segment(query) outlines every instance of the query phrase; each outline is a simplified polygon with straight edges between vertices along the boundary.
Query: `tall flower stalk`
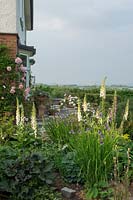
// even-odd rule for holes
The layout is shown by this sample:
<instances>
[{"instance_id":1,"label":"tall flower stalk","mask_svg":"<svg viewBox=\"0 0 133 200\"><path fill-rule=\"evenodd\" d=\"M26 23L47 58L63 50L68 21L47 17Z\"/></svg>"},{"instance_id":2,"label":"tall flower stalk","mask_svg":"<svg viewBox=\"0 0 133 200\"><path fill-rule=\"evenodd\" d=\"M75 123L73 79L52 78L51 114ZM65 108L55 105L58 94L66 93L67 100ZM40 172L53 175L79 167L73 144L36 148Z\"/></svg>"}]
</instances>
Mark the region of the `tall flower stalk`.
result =
<instances>
[{"instance_id":1,"label":"tall flower stalk","mask_svg":"<svg viewBox=\"0 0 133 200\"><path fill-rule=\"evenodd\" d=\"M128 99L126 104L125 111L123 118L126 122L127 121L129 112L129 99Z\"/></svg>"},{"instance_id":2,"label":"tall flower stalk","mask_svg":"<svg viewBox=\"0 0 133 200\"><path fill-rule=\"evenodd\" d=\"M31 126L34 131L35 137L36 139L37 135L37 125L36 112L35 103L33 102L32 110L31 117Z\"/></svg>"},{"instance_id":3,"label":"tall flower stalk","mask_svg":"<svg viewBox=\"0 0 133 200\"><path fill-rule=\"evenodd\" d=\"M113 102L111 110L110 108L108 114L107 119L107 123L112 125L112 127L115 127L116 118L117 110L117 93L115 90L114 95Z\"/></svg>"},{"instance_id":4,"label":"tall flower stalk","mask_svg":"<svg viewBox=\"0 0 133 200\"><path fill-rule=\"evenodd\" d=\"M102 82L100 90L100 97L105 100L106 98L106 88L105 84L106 80L106 76Z\"/></svg>"},{"instance_id":5,"label":"tall flower stalk","mask_svg":"<svg viewBox=\"0 0 133 200\"><path fill-rule=\"evenodd\" d=\"M114 123L116 119L117 105L117 92L115 90L114 96L112 108L113 119Z\"/></svg>"},{"instance_id":6,"label":"tall flower stalk","mask_svg":"<svg viewBox=\"0 0 133 200\"><path fill-rule=\"evenodd\" d=\"M101 111L103 116L105 116L105 106L106 92L106 85L105 84L106 80L106 76L102 82L100 90L100 96L102 100L101 105Z\"/></svg>"},{"instance_id":7,"label":"tall flower stalk","mask_svg":"<svg viewBox=\"0 0 133 200\"><path fill-rule=\"evenodd\" d=\"M21 125L24 126L24 109L23 104L21 104L21 108L20 119Z\"/></svg>"},{"instance_id":8,"label":"tall flower stalk","mask_svg":"<svg viewBox=\"0 0 133 200\"><path fill-rule=\"evenodd\" d=\"M20 123L20 114L19 101L17 97L16 100L16 125L18 126Z\"/></svg>"},{"instance_id":9,"label":"tall flower stalk","mask_svg":"<svg viewBox=\"0 0 133 200\"><path fill-rule=\"evenodd\" d=\"M120 131L123 132L123 130L124 122L127 121L129 112L129 100L128 98L126 105L125 110L122 121L120 127Z\"/></svg>"},{"instance_id":10,"label":"tall flower stalk","mask_svg":"<svg viewBox=\"0 0 133 200\"><path fill-rule=\"evenodd\" d=\"M78 122L81 122L82 118L81 110L80 103L80 99L78 99L78 114L77 112L78 118Z\"/></svg>"},{"instance_id":11,"label":"tall flower stalk","mask_svg":"<svg viewBox=\"0 0 133 200\"><path fill-rule=\"evenodd\" d=\"M83 102L83 111L86 112L87 112L87 99L86 94L85 94Z\"/></svg>"}]
</instances>

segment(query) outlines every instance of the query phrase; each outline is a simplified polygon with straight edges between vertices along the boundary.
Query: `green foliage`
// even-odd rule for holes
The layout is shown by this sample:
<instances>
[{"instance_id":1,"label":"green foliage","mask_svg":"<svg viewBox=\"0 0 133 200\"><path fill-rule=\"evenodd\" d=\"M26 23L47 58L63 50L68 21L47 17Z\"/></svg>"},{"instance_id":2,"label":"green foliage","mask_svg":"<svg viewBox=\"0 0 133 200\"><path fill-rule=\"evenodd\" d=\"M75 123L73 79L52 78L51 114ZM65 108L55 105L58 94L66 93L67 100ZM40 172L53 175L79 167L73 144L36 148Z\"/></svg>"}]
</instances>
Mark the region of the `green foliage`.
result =
<instances>
[{"instance_id":1,"label":"green foliage","mask_svg":"<svg viewBox=\"0 0 133 200\"><path fill-rule=\"evenodd\" d=\"M15 135L16 131L16 127L14 125L13 127L14 121L14 117L10 117L10 118L5 116L4 117L0 117L0 143L6 143L8 141Z\"/></svg>"},{"instance_id":2,"label":"green foliage","mask_svg":"<svg viewBox=\"0 0 133 200\"><path fill-rule=\"evenodd\" d=\"M16 70L16 66L15 61L11 58L9 57L8 50L6 46L0 45L0 116L3 115L8 112L11 114L14 113L16 101L16 96L20 96L19 97L22 101L23 97L23 91L18 88L19 82L20 82L21 72ZM14 89L11 88L13 87Z\"/></svg>"},{"instance_id":3,"label":"green foliage","mask_svg":"<svg viewBox=\"0 0 133 200\"><path fill-rule=\"evenodd\" d=\"M71 183L78 183L83 184L84 181L82 176L80 168L75 161L75 159L76 157L74 152L65 152L61 151L60 154L57 155L55 161L56 159L56 167L58 168L60 173L63 177L66 182Z\"/></svg>"},{"instance_id":4,"label":"green foliage","mask_svg":"<svg viewBox=\"0 0 133 200\"><path fill-rule=\"evenodd\" d=\"M55 177L54 172L54 164L50 155L51 154L55 154L50 152L46 156L46 152L43 152L47 145L43 142L41 137L35 138L34 131L28 123L23 126L20 124L15 126L14 120L9 118L8 119L4 117L5 118L1 118L1 127L0 154L1 159L0 166L0 195L5 195L11 199L21 200L22 199L34 199L35 189L37 194L37 189L42 186L47 186L48 184L52 184ZM46 197L48 197L48 191L46 191ZM44 197L45 199L45 192Z\"/></svg>"},{"instance_id":5,"label":"green foliage","mask_svg":"<svg viewBox=\"0 0 133 200\"><path fill-rule=\"evenodd\" d=\"M52 141L56 143L60 146L60 145L64 146L63 145L68 143L69 141L70 136L71 138L71 133L75 128L73 123L74 121L72 119L68 118L60 119L62 118L54 118L56 119L52 119L45 123L45 125L46 131Z\"/></svg>"},{"instance_id":6,"label":"green foliage","mask_svg":"<svg viewBox=\"0 0 133 200\"><path fill-rule=\"evenodd\" d=\"M123 140L121 142L119 141L120 142L117 148L117 157L118 161L117 168L119 177L116 177L120 180L118 181L123 181L123 177L125 176L125 169L127 169L128 163L128 157L127 153L128 149L130 150L129 155L130 153L130 159L129 170L128 175L130 180L131 179L132 181L133 177L133 169L132 171L133 167L133 145L132 141L128 140L127 141Z\"/></svg>"},{"instance_id":7,"label":"green foliage","mask_svg":"<svg viewBox=\"0 0 133 200\"><path fill-rule=\"evenodd\" d=\"M98 182L104 180L104 181L108 181L112 171L113 165L112 161L113 159L114 152L114 148L117 143L117 135L113 134L110 133L112 132L106 132L102 135L101 135L96 131L96 127L94 127L93 130L87 132L83 131L80 135L76 135L75 138L72 138L70 143L70 147L76 154L76 161L82 171L82 173L86 181L86 183L89 187L93 187L94 184L98 184Z\"/></svg>"},{"instance_id":8,"label":"green foliage","mask_svg":"<svg viewBox=\"0 0 133 200\"><path fill-rule=\"evenodd\" d=\"M95 108L90 106L87 112L87 101L88 95L86 95L84 102L84 107L80 107L81 120L78 123L77 115L73 115L62 119L58 117L49 120L45 120L44 128L47 130L43 138L38 128L36 137L33 128L30 123L24 121L24 108L18 104L19 111L18 115L19 122L23 121L17 125L13 119L5 117L0 119L0 155L1 159L0 166L0 195L5 195L11 199L15 200L32 199L38 200L45 199L54 200L61 199L48 185L52 184L55 174L54 172L59 173L66 182L71 183L80 183L85 185L88 199L98 198L101 199L110 199L112 195L112 191L110 188L109 182L113 179L115 180L115 172L117 172L117 181L125 181L126 185L125 184L126 192L130 177L132 180L133 147L131 142L126 135L121 134L115 123L116 115L116 98L114 95L114 101L108 102L111 106L111 114L113 114L113 120L110 122L110 114L107 110L108 106L105 101L98 108L95 104ZM117 165L114 168L114 156ZM36 119L34 114L34 119L32 122ZM121 119L123 116L121 113Z\"/></svg>"},{"instance_id":9,"label":"green foliage","mask_svg":"<svg viewBox=\"0 0 133 200\"><path fill-rule=\"evenodd\" d=\"M87 200L90 200L98 198L99 199L103 200L112 199L113 193L113 189L111 188L109 188L109 186L107 182L101 181L98 185L96 184L92 187L94 188L91 188L87 191L86 196Z\"/></svg>"},{"instance_id":10,"label":"green foliage","mask_svg":"<svg viewBox=\"0 0 133 200\"><path fill-rule=\"evenodd\" d=\"M117 144L119 148L123 148L121 142L126 143L124 137L116 125L117 105L117 96L115 91L113 100L111 103L111 108L108 112L108 107L106 107L105 97L106 99L105 89L101 90L102 100L98 108L93 109L89 108L89 114L87 109L86 100L86 96L83 104L84 106L82 110L81 103L78 106L78 118L77 129L74 128L69 121L69 118L65 118L65 120L58 119L54 119L46 124L46 130L52 141L53 141L59 144L58 146L63 148L67 144L66 156L61 154L59 158L57 167L58 167L65 180L72 182L76 181L80 178L85 181L86 187L93 191L95 197L99 196L99 182L103 181L108 183L112 179L114 178L113 173L114 167L113 158L117 156L118 152ZM124 120L123 126L126 121L128 116L129 100L126 105L125 112L122 117ZM127 163L127 157L123 158L123 162ZM121 176L123 176L123 170L120 171ZM104 190L102 196L106 196L105 192ZM76 170L72 171L74 167L74 165ZM72 176L69 175L71 171ZM73 158L70 156L75 155ZM74 172L78 169L77 173ZM127 151L128 146L125 150ZM82 176L78 176L79 174ZM95 187L95 191L93 190Z\"/></svg>"},{"instance_id":11,"label":"green foliage","mask_svg":"<svg viewBox=\"0 0 133 200\"><path fill-rule=\"evenodd\" d=\"M101 100L99 94L99 87L95 86L90 86L82 88L81 88L77 86L57 86L59 85L52 86L40 84L41 85L36 85L36 91L37 89L41 92L47 92L51 97L52 98L64 98L64 94L69 95L76 96L82 99L84 98L84 94L86 94L87 102L91 103L93 107L94 106L99 105ZM120 89L116 87L115 89L117 93L117 111L116 122L118 127L119 127L122 120L123 115L122 114L124 111L123 107L124 108L126 104L127 99L129 99L130 103L129 107L130 113L128 120L128 122L124 123L124 133L130 134L130 138L133 138L133 114L132 116L133 110L133 90L120 88ZM106 109L111 108L114 94L114 89L111 87L107 87L106 101L105 103Z\"/></svg>"},{"instance_id":12,"label":"green foliage","mask_svg":"<svg viewBox=\"0 0 133 200\"><path fill-rule=\"evenodd\" d=\"M18 199L25 199L23 198L29 199L33 199L34 191L36 187L36 190L39 186L48 184L52 184L52 183L54 176L51 171L53 167L53 164L46 159L41 153L37 152L30 153L26 155L25 153L18 156L12 148L4 147L2 147L0 151L0 156L1 154L2 161L0 164L0 191L5 193L5 192Z\"/></svg>"},{"instance_id":13,"label":"green foliage","mask_svg":"<svg viewBox=\"0 0 133 200\"><path fill-rule=\"evenodd\" d=\"M61 196L62 195L58 193L50 188L46 186L42 186L44 187L40 187L39 189L35 190L35 194L33 198L35 200L62 200Z\"/></svg>"},{"instance_id":14,"label":"green foliage","mask_svg":"<svg viewBox=\"0 0 133 200\"><path fill-rule=\"evenodd\" d=\"M38 149L41 148L42 144L42 139L40 137L35 139L34 133L29 124L26 124L24 128L20 127L22 126L16 128L17 135L15 136L14 137L14 141L11 140L9 144L13 147L17 148L17 151L30 151L36 149L34 148Z\"/></svg>"}]
</instances>

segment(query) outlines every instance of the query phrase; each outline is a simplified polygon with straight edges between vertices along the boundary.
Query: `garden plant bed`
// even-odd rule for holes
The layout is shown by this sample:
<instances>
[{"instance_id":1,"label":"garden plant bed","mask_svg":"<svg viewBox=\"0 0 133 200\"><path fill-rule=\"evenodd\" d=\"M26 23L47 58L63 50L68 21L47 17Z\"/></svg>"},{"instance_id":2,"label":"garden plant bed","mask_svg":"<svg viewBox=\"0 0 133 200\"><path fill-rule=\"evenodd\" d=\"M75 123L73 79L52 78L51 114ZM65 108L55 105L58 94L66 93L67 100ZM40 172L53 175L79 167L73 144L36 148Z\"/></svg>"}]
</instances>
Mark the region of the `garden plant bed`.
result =
<instances>
[{"instance_id":1,"label":"garden plant bed","mask_svg":"<svg viewBox=\"0 0 133 200\"><path fill-rule=\"evenodd\" d=\"M88 105L86 94L82 100L71 96L67 97L65 96L64 104L69 104L73 105L76 112L65 116L53 116L42 121L41 123L37 121L35 102L32 103L29 120L25 120L25 108L17 97L16 104L16 116L2 116L0 120L1 124L0 129L0 156L1 160L0 165L0 193L5 195L0 198L14 200L67 200L72 193L71 200L128 200L133 196L132 191L132 183L129 188L129 184L133 179L133 145L130 134L124 134L124 124L128 121L129 109L129 100L126 102L121 123L119 127L116 126L117 104L117 96L115 91L110 110L106 105L105 81L104 79L100 92L101 101L99 107L94 107L89 103ZM128 195L130 190L132 196Z\"/></svg>"},{"instance_id":2,"label":"garden plant bed","mask_svg":"<svg viewBox=\"0 0 133 200\"><path fill-rule=\"evenodd\" d=\"M85 191L84 187L78 184L67 184L63 182L65 181L62 181L61 177L57 176L59 177L57 178L56 179L55 187L58 192L60 192L63 187L67 187L72 189L76 191L75 196L71 199L74 200L87 200L85 193ZM133 183L131 183L129 187L129 191L130 195L129 196L129 200L133 200ZM123 188L125 186L121 186L121 184L118 185L120 186L116 186L119 188ZM69 198L66 198L62 196L62 199L65 200L69 200ZM94 200L103 200L98 198L97 198ZM125 200L127 199L122 199ZM113 198L112 200L114 200Z\"/></svg>"}]
</instances>

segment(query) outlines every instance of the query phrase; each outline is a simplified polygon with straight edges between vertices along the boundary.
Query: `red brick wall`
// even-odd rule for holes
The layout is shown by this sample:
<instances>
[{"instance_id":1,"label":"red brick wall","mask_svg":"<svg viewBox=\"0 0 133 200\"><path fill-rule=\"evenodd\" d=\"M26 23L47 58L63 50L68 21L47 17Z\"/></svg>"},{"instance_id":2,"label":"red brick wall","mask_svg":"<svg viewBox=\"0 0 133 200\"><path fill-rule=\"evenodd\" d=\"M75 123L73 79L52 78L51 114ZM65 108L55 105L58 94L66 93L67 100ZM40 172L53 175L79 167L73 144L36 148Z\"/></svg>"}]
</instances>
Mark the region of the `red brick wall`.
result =
<instances>
[{"instance_id":1,"label":"red brick wall","mask_svg":"<svg viewBox=\"0 0 133 200\"><path fill-rule=\"evenodd\" d=\"M17 47L18 39L17 34L1 34L0 32L0 44L2 44L6 45L9 49L10 56L13 58L15 58L17 53Z\"/></svg>"}]
</instances>

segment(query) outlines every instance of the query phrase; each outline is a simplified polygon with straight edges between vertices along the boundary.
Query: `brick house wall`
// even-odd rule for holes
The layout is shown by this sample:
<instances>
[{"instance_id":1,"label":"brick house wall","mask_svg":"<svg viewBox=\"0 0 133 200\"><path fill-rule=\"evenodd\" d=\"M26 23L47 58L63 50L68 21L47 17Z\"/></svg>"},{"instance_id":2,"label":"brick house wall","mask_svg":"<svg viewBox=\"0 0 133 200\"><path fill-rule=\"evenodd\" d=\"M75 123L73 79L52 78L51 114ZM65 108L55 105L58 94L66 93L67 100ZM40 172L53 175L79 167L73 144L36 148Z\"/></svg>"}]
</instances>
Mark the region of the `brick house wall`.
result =
<instances>
[{"instance_id":1,"label":"brick house wall","mask_svg":"<svg viewBox=\"0 0 133 200\"><path fill-rule=\"evenodd\" d=\"M18 44L18 38L17 34L4 34L0 33L0 46L2 44L7 46L9 49L9 53L12 58L15 58L18 51L18 46L17 48Z\"/></svg>"}]
</instances>

